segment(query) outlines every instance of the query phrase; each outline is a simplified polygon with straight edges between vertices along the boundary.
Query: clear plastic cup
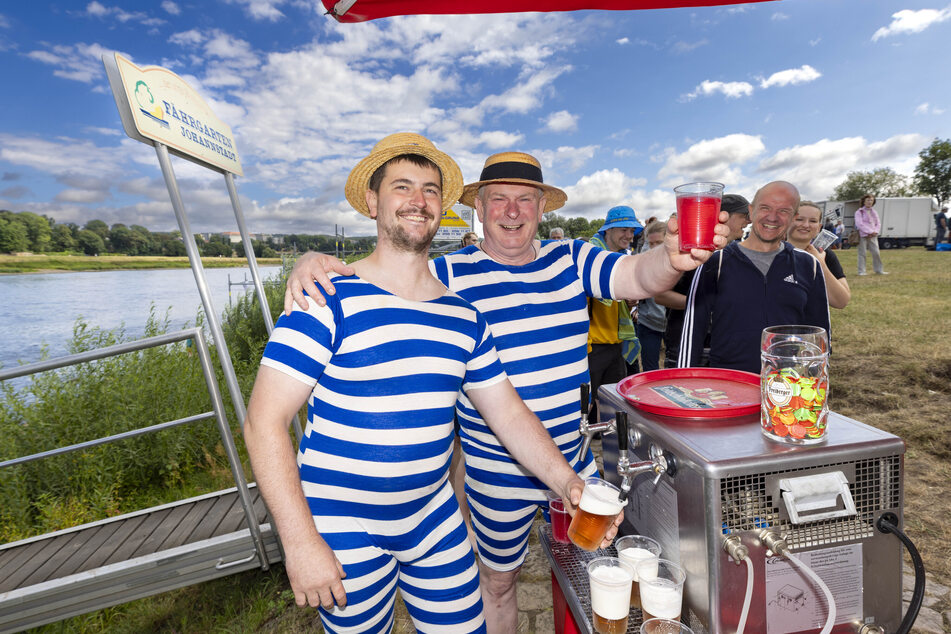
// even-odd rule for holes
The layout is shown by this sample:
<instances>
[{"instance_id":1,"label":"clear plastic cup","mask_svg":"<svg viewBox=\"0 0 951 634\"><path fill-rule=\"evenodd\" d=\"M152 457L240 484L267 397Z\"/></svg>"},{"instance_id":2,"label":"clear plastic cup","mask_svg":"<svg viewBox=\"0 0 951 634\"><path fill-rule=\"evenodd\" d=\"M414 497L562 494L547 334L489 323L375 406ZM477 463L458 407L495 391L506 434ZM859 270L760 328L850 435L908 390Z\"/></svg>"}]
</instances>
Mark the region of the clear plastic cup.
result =
<instances>
[{"instance_id":1,"label":"clear plastic cup","mask_svg":"<svg viewBox=\"0 0 951 634\"><path fill-rule=\"evenodd\" d=\"M611 483L596 477L585 479L585 485L579 505L569 525L568 532L568 538L580 548L590 551L597 550L604 539L618 514L622 511L626 504L619 500L620 489Z\"/></svg>"},{"instance_id":2,"label":"clear plastic cup","mask_svg":"<svg viewBox=\"0 0 951 634\"><path fill-rule=\"evenodd\" d=\"M658 560L662 550L660 545L657 541L645 536L637 535L627 535L615 540L614 544L621 560L630 563L635 569L631 592L631 607L641 608L640 599L638 577L635 566L641 561L649 559Z\"/></svg>"},{"instance_id":3,"label":"clear plastic cup","mask_svg":"<svg viewBox=\"0 0 951 634\"><path fill-rule=\"evenodd\" d=\"M643 622L640 629L640 634L694 634L693 630L679 621L659 618L649 619Z\"/></svg>"},{"instance_id":4,"label":"clear plastic cup","mask_svg":"<svg viewBox=\"0 0 951 634\"><path fill-rule=\"evenodd\" d=\"M591 561L587 566L589 580L593 628L599 634L623 634L627 629L630 609L629 598L634 571L629 564L615 557L600 557Z\"/></svg>"},{"instance_id":5,"label":"clear plastic cup","mask_svg":"<svg viewBox=\"0 0 951 634\"><path fill-rule=\"evenodd\" d=\"M721 201L724 185L716 182L694 182L675 187L680 251L686 251L695 248L713 251L716 247L714 243L715 229L718 222Z\"/></svg>"},{"instance_id":6,"label":"clear plastic cup","mask_svg":"<svg viewBox=\"0 0 951 634\"><path fill-rule=\"evenodd\" d=\"M684 569L674 562L664 559L656 560L643 560L636 565L636 573L639 578L641 608L644 619L660 618L680 621L683 596L683 585L686 577Z\"/></svg>"},{"instance_id":7,"label":"clear plastic cup","mask_svg":"<svg viewBox=\"0 0 951 634\"><path fill-rule=\"evenodd\" d=\"M553 492L549 491L546 494L548 499L549 509L549 515L551 523L553 539L557 542L564 543L569 543L567 531L571 519L564 505L563 499Z\"/></svg>"}]
</instances>

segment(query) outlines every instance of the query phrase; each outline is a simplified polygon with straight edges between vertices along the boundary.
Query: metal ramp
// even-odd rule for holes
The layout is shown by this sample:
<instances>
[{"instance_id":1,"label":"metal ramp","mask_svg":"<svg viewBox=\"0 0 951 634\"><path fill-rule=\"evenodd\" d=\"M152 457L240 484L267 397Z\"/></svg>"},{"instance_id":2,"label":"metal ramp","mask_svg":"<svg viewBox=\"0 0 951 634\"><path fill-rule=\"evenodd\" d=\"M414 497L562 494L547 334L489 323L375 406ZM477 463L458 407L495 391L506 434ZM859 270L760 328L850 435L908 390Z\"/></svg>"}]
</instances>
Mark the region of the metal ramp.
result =
<instances>
[{"instance_id":1,"label":"metal ramp","mask_svg":"<svg viewBox=\"0 0 951 634\"><path fill-rule=\"evenodd\" d=\"M191 329L1 371L0 381L188 339L194 340L214 410L66 447L0 462L1 468L116 441L193 422L215 418L236 486L220 491L2 545L0 545L0 633L14 632L163 592L256 568L267 570L271 563L281 561L282 553L256 485L247 483L227 421L206 344L199 329Z\"/></svg>"},{"instance_id":2,"label":"metal ramp","mask_svg":"<svg viewBox=\"0 0 951 634\"><path fill-rule=\"evenodd\" d=\"M14 632L170 590L261 567L236 487L214 493L0 546L0 632ZM268 563L279 562L282 557L276 537L267 523L265 507L253 484L250 488L257 522L265 543Z\"/></svg>"}]
</instances>

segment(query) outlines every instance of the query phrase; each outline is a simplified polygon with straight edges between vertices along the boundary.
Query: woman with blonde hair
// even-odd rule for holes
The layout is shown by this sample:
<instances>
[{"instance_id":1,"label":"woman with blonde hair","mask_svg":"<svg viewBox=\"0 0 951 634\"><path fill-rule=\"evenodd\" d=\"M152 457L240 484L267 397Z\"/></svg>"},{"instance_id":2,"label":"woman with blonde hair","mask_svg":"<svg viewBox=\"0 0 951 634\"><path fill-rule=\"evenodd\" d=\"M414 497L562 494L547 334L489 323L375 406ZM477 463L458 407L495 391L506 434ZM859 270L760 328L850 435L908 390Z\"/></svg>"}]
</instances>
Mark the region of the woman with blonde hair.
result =
<instances>
[{"instance_id":1,"label":"woman with blonde hair","mask_svg":"<svg viewBox=\"0 0 951 634\"><path fill-rule=\"evenodd\" d=\"M814 203L810 201L801 201L787 233L787 241L796 248L803 250L816 257L822 267L826 288L829 306L835 308L841 309L846 307L850 300L851 294L845 275L836 255L832 250L819 250L812 244L812 240L817 236L822 229L822 210Z\"/></svg>"}]
</instances>

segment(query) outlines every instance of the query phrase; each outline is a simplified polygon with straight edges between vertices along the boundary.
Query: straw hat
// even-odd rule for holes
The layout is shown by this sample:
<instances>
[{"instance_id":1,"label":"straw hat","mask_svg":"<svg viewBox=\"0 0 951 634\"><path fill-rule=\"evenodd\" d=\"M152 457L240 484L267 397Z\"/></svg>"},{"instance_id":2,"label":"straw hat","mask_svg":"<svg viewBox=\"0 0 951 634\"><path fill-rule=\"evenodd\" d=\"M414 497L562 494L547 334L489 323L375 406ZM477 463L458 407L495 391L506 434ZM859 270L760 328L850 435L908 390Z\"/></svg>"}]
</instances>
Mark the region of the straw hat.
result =
<instances>
[{"instance_id":1,"label":"straw hat","mask_svg":"<svg viewBox=\"0 0 951 634\"><path fill-rule=\"evenodd\" d=\"M415 154L429 159L438 167L442 177L442 212L450 208L459 198L463 185L463 180L461 170L452 158L440 151L426 138L418 134L405 132L392 134L379 141L373 148L370 154L359 162L350 172L345 188L345 196L352 207L362 214L369 217L370 213L365 198L365 193L369 188L370 178L377 169L391 159L402 155Z\"/></svg>"},{"instance_id":2,"label":"straw hat","mask_svg":"<svg viewBox=\"0 0 951 634\"><path fill-rule=\"evenodd\" d=\"M553 211L562 207L567 199L566 193L560 189L544 184L541 167L537 159L529 154L520 152L502 152L491 156L486 159L479 181L465 186L460 200L463 204L473 207L479 188L490 183L507 183L522 184L536 187L542 190L546 196L545 212Z\"/></svg>"}]
</instances>

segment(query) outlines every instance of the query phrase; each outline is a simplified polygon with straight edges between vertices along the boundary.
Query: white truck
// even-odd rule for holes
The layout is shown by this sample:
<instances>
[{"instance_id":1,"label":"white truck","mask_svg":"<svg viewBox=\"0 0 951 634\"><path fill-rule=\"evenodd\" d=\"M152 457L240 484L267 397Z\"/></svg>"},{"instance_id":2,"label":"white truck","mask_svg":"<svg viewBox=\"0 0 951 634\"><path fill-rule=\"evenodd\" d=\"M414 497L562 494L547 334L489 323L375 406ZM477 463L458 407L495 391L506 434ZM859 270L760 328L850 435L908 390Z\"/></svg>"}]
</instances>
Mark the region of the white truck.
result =
<instances>
[{"instance_id":1,"label":"white truck","mask_svg":"<svg viewBox=\"0 0 951 634\"><path fill-rule=\"evenodd\" d=\"M874 207L880 218L882 227L879 236L879 245L881 249L901 248L909 246L930 246L934 245L936 231L934 214L938 211L932 198L928 197L902 197L886 198L876 199ZM826 221L831 220L834 225L839 218L843 221L845 230L843 235L846 239L853 233L855 212L861 207L861 201L856 200L848 201L823 201L819 203L824 210ZM854 238L857 244L857 232Z\"/></svg>"}]
</instances>

